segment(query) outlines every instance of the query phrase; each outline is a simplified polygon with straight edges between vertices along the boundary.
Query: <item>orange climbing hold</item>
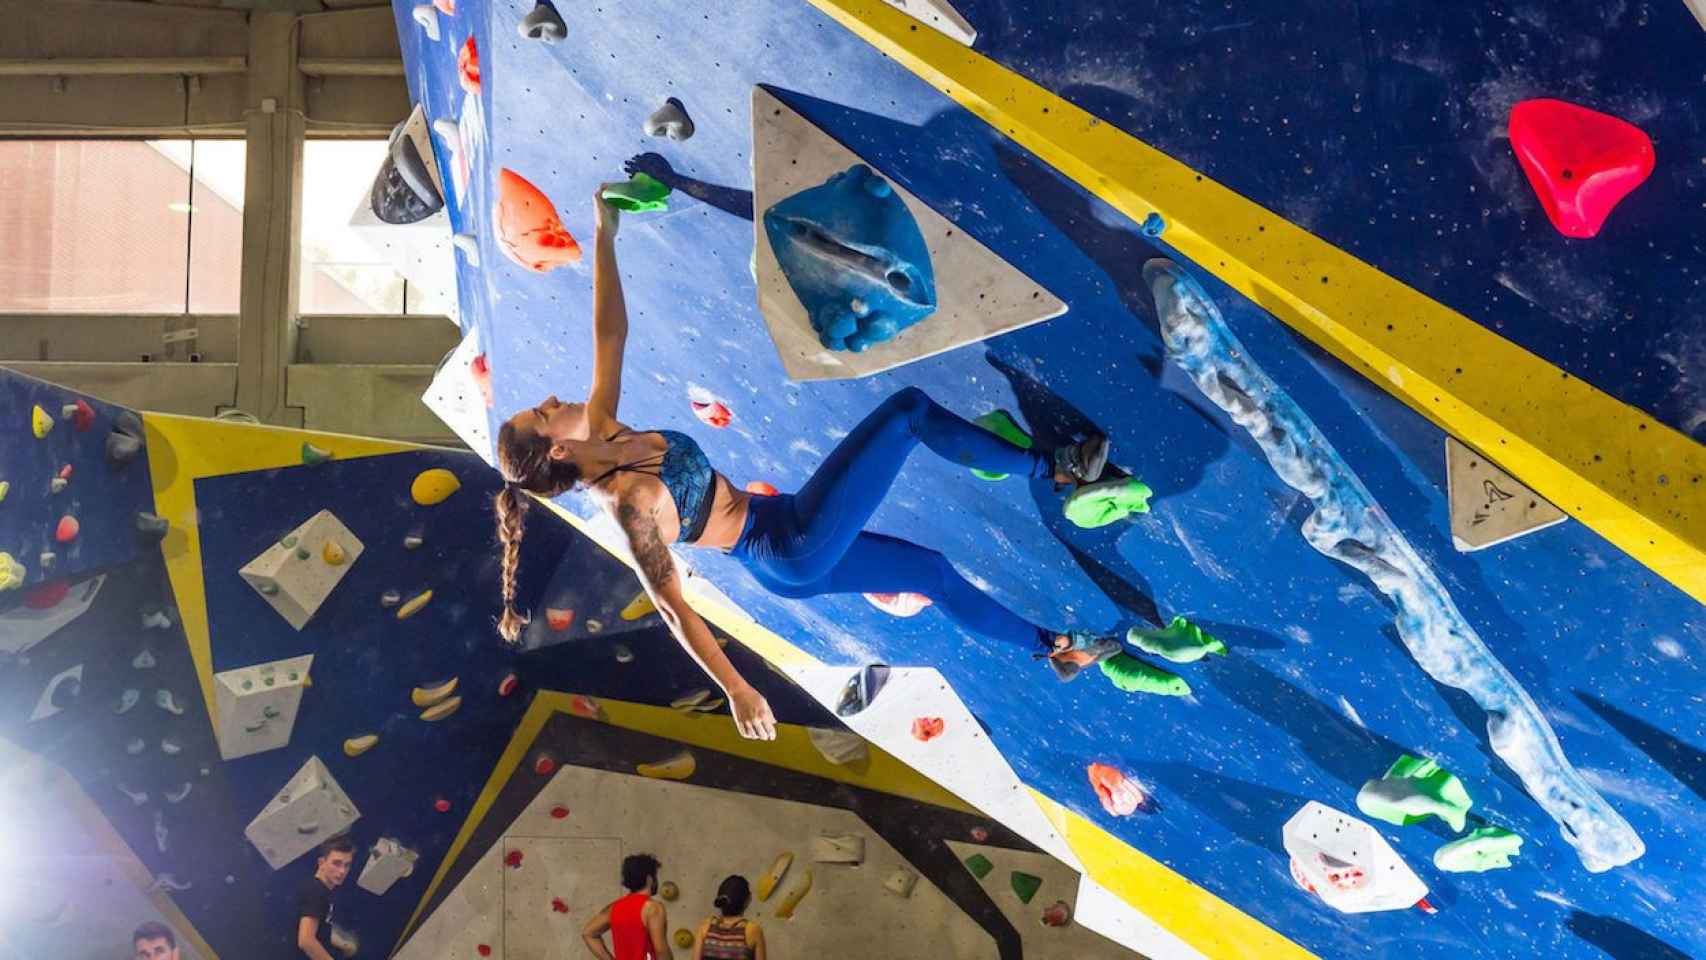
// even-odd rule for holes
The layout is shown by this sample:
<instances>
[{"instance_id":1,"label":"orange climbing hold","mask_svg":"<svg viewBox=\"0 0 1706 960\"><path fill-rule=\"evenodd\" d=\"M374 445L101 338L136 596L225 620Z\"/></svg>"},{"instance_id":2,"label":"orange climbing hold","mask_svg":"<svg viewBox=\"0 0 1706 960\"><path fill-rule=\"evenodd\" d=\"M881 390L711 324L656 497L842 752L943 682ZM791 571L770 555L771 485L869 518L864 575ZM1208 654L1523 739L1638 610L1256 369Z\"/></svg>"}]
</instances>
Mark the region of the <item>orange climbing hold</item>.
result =
<instances>
[{"instance_id":1,"label":"orange climbing hold","mask_svg":"<svg viewBox=\"0 0 1706 960\"><path fill-rule=\"evenodd\" d=\"M732 413L727 406L718 401L691 401L691 406L696 417L702 422L708 425L719 429L728 427L732 421Z\"/></svg>"},{"instance_id":2,"label":"orange climbing hold","mask_svg":"<svg viewBox=\"0 0 1706 960\"><path fill-rule=\"evenodd\" d=\"M913 722L911 728L912 736L921 742L927 742L941 735L945 728L945 721L939 717L917 717Z\"/></svg>"},{"instance_id":3,"label":"orange climbing hold","mask_svg":"<svg viewBox=\"0 0 1706 960\"><path fill-rule=\"evenodd\" d=\"M432 0L433 6L440 12L448 16L454 16L456 12L456 4L455 0Z\"/></svg>"},{"instance_id":4,"label":"orange climbing hold","mask_svg":"<svg viewBox=\"0 0 1706 960\"><path fill-rule=\"evenodd\" d=\"M1113 816L1126 816L1132 814L1144 804L1146 798L1139 784L1115 767L1100 763L1091 763L1087 769L1088 777L1105 810Z\"/></svg>"},{"instance_id":5,"label":"orange climbing hold","mask_svg":"<svg viewBox=\"0 0 1706 960\"><path fill-rule=\"evenodd\" d=\"M500 681L497 692L500 697L507 697L513 694L519 686L519 682L517 677L513 672L508 674Z\"/></svg>"},{"instance_id":6,"label":"orange climbing hold","mask_svg":"<svg viewBox=\"0 0 1706 960\"><path fill-rule=\"evenodd\" d=\"M60 519L56 528L55 538L58 543L66 544L77 538L80 531L80 524L74 517L67 515Z\"/></svg>"},{"instance_id":7,"label":"orange climbing hold","mask_svg":"<svg viewBox=\"0 0 1706 960\"><path fill-rule=\"evenodd\" d=\"M512 170L504 168L499 172L498 193L493 218L496 224L500 248L511 261L528 270L543 273L581 259L581 249L572 235L565 229L550 199L533 184Z\"/></svg>"},{"instance_id":8,"label":"orange climbing hold","mask_svg":"<svg viewBox=\"0 0 1706 960\"><path fill-rule=\"evenodd\" d=\"M575 614L572 609L548 608L546 612L547 623L550 629L555 632L561 632L569 629L573 622Z\"/></svg>"},{"instance_id":9,"label":"orange climbing hold","mask_svg":"<svg viewBox=\"0 0 1706 960\"><path fill-rule=\"evenodd\" d=\"M458 75L460 84L466 93L477 96L481 89L481 77L478 52L474 37L470 35L460 50L458 56Z\"/></svg>"},{"instance_id":10,"label":"orange climbing hold","mask_svg":"<svg viewBox=\"0 0 1706 960\"><path fill-rule=\"evenodd\" d=\"M597 720L602 719L602 712L596 700L585 695L575 694L569 697L569 712L574 715L586 719Z\"/></svg>"},{"instance_id":11,"label":"orange climbing hold","mask_svg":"<svg viewBox=\"0 0 1706 960\"><path fill-rule=\"evenodd\" d=\"M778 496L779 492L776 487L766 482L760 481L752 481L745 485L745 491L753 494L765 496Z\"/></svg>"},{"instance_id":12,"label":"orange climbing hold","mask_svg":"<svg viewBox=\"0 0 1706 960\"><path fill-rule=\"evenodd\" d=\"M1615 206L1650 176L1656 163L1652 141L1643 131L1620 118L1555 99L1535 99L1514 104L1507 121L1510 140L1522 168L1553 226L1568 237L1583 238L1595 236Z\"/></svg>"}]
</instances>

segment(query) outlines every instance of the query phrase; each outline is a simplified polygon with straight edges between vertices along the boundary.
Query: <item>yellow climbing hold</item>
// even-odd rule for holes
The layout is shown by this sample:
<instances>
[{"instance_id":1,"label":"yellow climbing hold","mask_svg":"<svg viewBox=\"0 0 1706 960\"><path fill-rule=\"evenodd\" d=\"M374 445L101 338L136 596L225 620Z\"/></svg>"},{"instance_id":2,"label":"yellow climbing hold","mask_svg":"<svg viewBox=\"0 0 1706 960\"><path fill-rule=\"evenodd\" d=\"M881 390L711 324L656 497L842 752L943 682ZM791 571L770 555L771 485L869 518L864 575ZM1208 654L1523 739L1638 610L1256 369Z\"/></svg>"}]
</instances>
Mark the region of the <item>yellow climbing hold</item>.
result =
<instances>
[{"instance_id":1,"label":"yellow climbing hold","mask_svg":"<svg viewBox=\"0 0 1706 960\"><path fill-rule=\"evenodd\" d=\"M362 755L378 743L379 737L373 734L368 734L344 740L343 750L346 755L353 758Z\"/></svg>"},{"instance_id":2,"label":"yellow climbing hold","mask_svg":"<svg viewBox=\"0 0 1706 960\"><path fill-rule=\"evenodd\" d=\"M415 687L411 694L412 701L416 707L429 707L442 701L453 693L458 685L458 678L454 677L437 684L423 687Z\"/></svg>"},{"instance_id":3,"label":"yellow climbing hold","mask_svg":"<svg viewBox=\"0 0 1706 960\"><path fill-rule=\"evenodd\" d=\"M811 871L807 870L802 875L799 883L780 900L774 915L777 919L787 919L791 917L799 904L811 890L813 882L813 876Z\"/></svg>"},{"instance_id":4,"label":"yellow climbing hold","mask_svg":"<svg viewBox=\"0 0 1706 960\"><path fill-rule=\"evenodd\" d=\"M675 931L673 935L674 944L677 948L685 950L693 947L695 940L695 936L693 932L685 928L682 928Z\"/></svg>"},{"instance_id":5,"label":"yellow climbing hold","mask_svg":"<svg viewBox=\"0 0 1706 960\"><path fill-rule=\"evenodd\" d=\"M411 496L418 505L431 506L442 502L460 488L460 481L448 469L434 468L422 472L414 479L411 489Z\"/></svg>"},{"instance_id":6,"label":"yellow climbing hold","mask_svg":"<svg viewBox=\"0 0 1706 960\"><path fill-rule=\"evenodd\" d=\"M5 481L0 481L0 502L4 501L9 493L10 487L10 483Z\"/></svg>"},{"instance_id":7,"label":"yellow climbing hold","mask_svg":"<svg viewBox=\"0 0 1706 960\"><path fill-rule=\"evenodd\" d=\"M6 591L21 587L27 574L27 569L13 558L9 553L0 552L0 591Z\"/></svg>"},{"instance_id":8,"label":"yellow climbing hold","mask_svg":"<svg viewBox=\"0 0 1706 960\"><path fill-rule=\"evenodd\" d=\"M54 428L55 422L49 414L37 404L32 411L32 431L36 439L44 439Z\"/></svg>"},{"instance_id":9,"label":"yellow climbing hold","mask_svg":"<svg viewBox=\"0 0 1706 960\"><path fill-rule=\"evenodd\" d=\"M696 769L696 760L690 752L684 750L667 760L654 764L638 764L635 771L643 776L660 779L677 780L684 780L692 776Z\"/></svg>"},{"instance_id":10,"label":"yellow climbing hold","mask_svg":"<svg viewBox=\"0 0 1706 960\"><path fill-rule=\"evenodd\" d=\"M660 885L658 895L662 899L669 902L675 902L679 897L679 886L673 881L665 881Z\"/></svg>"},{"instance_id":11,"label":"yellow climbing hold","mask_svg":"<svg viewBox=\"0 0 1706 960\"><path fill-rule=\"evenodd\" d=\"M657 611L655 604L647 593L642 592L635 596L620 613L621 619L625 621L635 621Z\"/></svg>"},{"instance_id":12,"label":"yellow climbing hold","mask_svg":"<svg viewBox=\"0 0 1706 960\"><path fill-rule=\"evenodd\" d=\"M794 857L792 853L786 851L778 855L766 872L760 876L754 889L757 897L760 901L767 901L790 867Z\"/></svg>"},{"instance_id":13,"label":"yellow climbing hold","mask_svg":"<svg viewBox=\"0 0 1706 960\"><path fill-rule=\"evenodd\" d=\"M463 700L459 696L449 698L430 707L420 714L420 719L427 721L437 721L445 718L456 712Z\"/></svg>"},{"instance_id":14,"label":"yellow climbing hold","mask_svg":"<svg viewBox=\"0 0 1706 960\"><path fill-rule=\"evenodd\" d=\"M323 544L322 557L325 563L331 566L340 566L346 561L347 557L343 548L336 541L328 540Z\"/></svg>"},{"instance_id":15,"label":"yellow climbing hold","mask_svg":"<svg viewBox=\"0 0 1706 960\"><path fill-rule=\"evenodd\" d=\"M432 598L432 590L426 590L398 608L395 619L405 620L410 618L429 603Z\"/></svg>"}]
</instances>

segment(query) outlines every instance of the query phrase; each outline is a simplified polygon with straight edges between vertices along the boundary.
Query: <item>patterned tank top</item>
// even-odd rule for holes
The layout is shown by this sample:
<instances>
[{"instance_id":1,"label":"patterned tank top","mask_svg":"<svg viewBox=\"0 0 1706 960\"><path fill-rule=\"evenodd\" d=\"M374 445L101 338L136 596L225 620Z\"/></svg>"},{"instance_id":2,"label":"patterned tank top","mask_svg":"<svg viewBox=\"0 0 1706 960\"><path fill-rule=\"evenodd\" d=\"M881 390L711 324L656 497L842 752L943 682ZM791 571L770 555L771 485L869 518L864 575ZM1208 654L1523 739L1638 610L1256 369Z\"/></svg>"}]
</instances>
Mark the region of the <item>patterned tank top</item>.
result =
<instances>
[{"instance_id":1,"label":"patterned tank top","mask_svg":"<svg viewBox=\"0 0 1706 960\"><path fill-rule=\"evenodd\" d=\"M706 960L753 960L754 952L747 942L747 920L743 918L711 918L703 940L702 957Z\"/></svg>"}]
</instances>

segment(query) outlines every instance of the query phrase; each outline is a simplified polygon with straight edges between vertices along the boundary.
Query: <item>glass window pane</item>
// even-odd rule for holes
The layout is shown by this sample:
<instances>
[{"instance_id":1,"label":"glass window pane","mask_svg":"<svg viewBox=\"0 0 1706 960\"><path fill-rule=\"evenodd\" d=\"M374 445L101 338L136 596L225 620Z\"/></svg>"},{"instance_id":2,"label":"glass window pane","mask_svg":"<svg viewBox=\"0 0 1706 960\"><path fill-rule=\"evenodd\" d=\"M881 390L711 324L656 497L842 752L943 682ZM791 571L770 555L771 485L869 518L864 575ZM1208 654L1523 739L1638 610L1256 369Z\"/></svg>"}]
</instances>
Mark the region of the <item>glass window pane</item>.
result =
<instances>
[{"instance_id":1,"label":"glass window pane","mask_svg":"<svg viewBox=\"0 0 1706 960\"><path fill-rule=\"evenodd\" d=\"M240 314L241 264L243 241L243 208L246 173L246 143L239 140L194 140L194 174L190 239L190 267L189 312L204 314Z\"/></svg>"},{"instance_id":2,"label":"glass window pane","mask_svg":"<svg viewBox=\"0 0 1706 960\"><path fill-rule=\"evenodd\" d=\"M300 314L396 314L404 312L404 280L394 267L371 249L349 223L357 210L366 204L374 178L387 152L385 140L310 140L304 149L301 265Z\"/></svg>"}]
</instances>

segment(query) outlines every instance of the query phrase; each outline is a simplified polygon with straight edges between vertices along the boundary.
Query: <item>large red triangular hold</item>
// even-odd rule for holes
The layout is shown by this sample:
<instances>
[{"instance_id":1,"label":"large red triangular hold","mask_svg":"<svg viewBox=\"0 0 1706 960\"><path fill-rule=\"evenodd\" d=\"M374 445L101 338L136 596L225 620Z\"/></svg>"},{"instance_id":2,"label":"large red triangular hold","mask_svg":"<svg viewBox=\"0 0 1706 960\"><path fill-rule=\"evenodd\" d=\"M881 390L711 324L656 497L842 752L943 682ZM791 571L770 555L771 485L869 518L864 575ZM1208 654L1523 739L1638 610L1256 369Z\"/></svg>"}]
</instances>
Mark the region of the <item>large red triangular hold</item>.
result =
<instances>
[{"instance_id":1,"label":"large red triangular hold","mask_svg":"<svg viewBox=\"0 0 1706 960\"><path fill-rule=\"evenodd\" d=\"M1655 166L1655 154L1651 139L1636 126L1610 115L1555 99L1536 99L1519 102L1511 110L1508 126L1511 144L1550 221L1565 236L1584 238L1595 236L1614 207L1649 176Z\"/></svg>"}]
</instances>

